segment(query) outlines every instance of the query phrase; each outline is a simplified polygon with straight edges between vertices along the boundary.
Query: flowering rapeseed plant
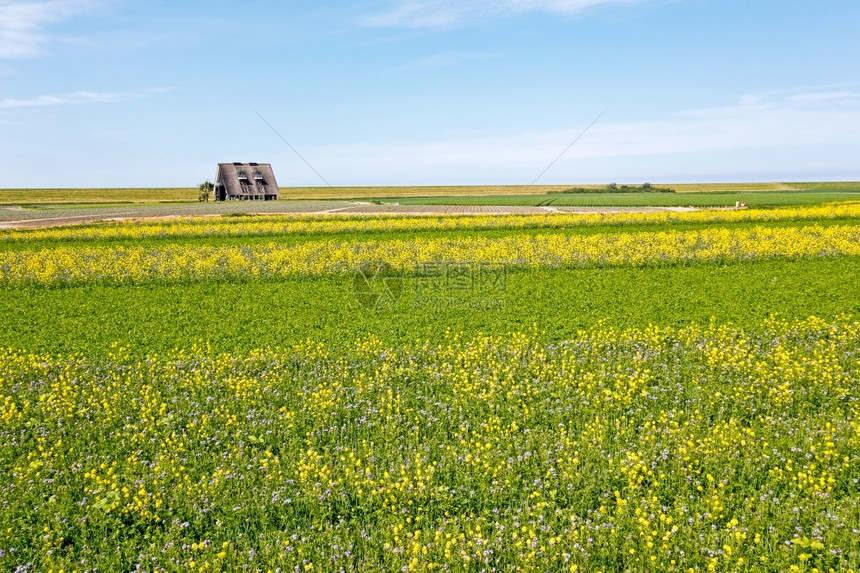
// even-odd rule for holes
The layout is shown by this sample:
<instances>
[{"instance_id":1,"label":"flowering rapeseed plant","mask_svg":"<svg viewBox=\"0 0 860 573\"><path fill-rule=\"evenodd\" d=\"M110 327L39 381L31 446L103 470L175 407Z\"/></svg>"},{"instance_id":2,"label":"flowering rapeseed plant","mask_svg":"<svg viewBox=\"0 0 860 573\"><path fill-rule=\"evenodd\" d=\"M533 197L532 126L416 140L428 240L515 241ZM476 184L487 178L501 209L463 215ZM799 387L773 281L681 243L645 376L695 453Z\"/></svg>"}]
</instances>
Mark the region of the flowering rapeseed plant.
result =
<instances>
[{"instance_id":1,"label":"flowering rapeseed plant","mask_svg":"<svg viewBox=\"0 0 860 573\"><path fill-rule=\"evenodd\" d=\"M835 220L860 217L860 203L849 202L816 207L785 208L766 210L715 210L614 213L525 215L478 215L433 217L423 216L366 216L328 215L324 216L290 215L242 217L190 217L156 221L146 221L133 224L119 223L91 226L19 231L0 231L0 243L41 240L58 241L74 241L112 239L165 239L187 237L244 237L274 235L293 235L464 230L586 227L591 226L666 225L680 223L721 223Z\"/></svg>"},{"instance_id":2,"label":"flowering rapeseed plant","mask_svg":"<svg viewBox=\"0 0 860 573\"><path fill-rule=\"evenodd\" d=\"M722 325L620 331L602 326L562 344L543 344L537 331L501 338L451 332L441 340L389 348L369 338L339 353L314 343L235 356L203 347L140 359L117 347L106 359L7 351L0 352L0 566L7 571L31 563L34 570L275 570L680 571L849 571L858 569L860 474L860 323L846 316L830 324L814 318L798 322L769 321L749 332Z\"/></svg>"},{"instance_id":3,"label":"flowering rapeseed plant","mask_svg":"<svg viewBox=\"0 0 860 573\"><path fill-rule=\"evenodd\" d=\"M351 272L368 262L383 261L394 270L408 270L422 264L437 261L465 261L527 267L569 267L638 266L708 261L741 260L780 257L860 256L860 228L852 225L815 225L801 227L756 227L740 229L712 228L702 230L625 233L527 235L518 234L494 238L481 237L423 238L339 242L329 239L292 244L271 243L219 246L167 244L155 248L118 246L112 248L77 246L0 252L0 284L53 284L97 282L141 282L157 280L191 280L239 277L271 277Z\"/></svg>"}]
</instances>

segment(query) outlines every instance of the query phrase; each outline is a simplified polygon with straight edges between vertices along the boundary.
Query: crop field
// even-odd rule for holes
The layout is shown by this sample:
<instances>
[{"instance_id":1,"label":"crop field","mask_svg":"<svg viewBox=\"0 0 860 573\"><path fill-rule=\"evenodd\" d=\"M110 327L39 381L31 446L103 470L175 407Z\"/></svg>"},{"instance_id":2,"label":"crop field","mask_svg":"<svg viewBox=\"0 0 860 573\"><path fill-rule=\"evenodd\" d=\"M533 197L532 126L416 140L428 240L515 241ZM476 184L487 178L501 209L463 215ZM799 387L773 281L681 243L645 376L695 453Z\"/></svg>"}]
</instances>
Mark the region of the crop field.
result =
<instances>
[{"instance_id":1,"label":"crop field","mask_svg":"<svg viewBox=\"0 0 860 573\"><path fill-rule=\"evenodd\" d=\"M802 194L810 205L781 206L785 192L773 189L768 207L737 210L446 216L280 214L185 217L0 232L0 571L337 571L860 572L860 193L830 188Z\"/></svg>"},{"instance_id":2,"label":"crop field","mask_svg":"<svg viewBox=\"0 0 860 573\"><path fill-rule=\"evenodd\" d=\"M737 201L745 201L749 207L765 207L807 205L815 205L832 202L860 200L860 186L854 189L811 191L744 191L722 192L654 193L625 193L621 194L601 193L554 193L539 195L528 194L514 195L406 197L391 200L401 204L450 205L508 205L531 206L663 206L729 207L734 206Z\"/></svg>"},{"instance_id":3,"label":"crop field","mask_svg":"<svg viewBox=\"0 0 860 573\"><path fill-rule=\"evenodd\" d=\"M68 205L77 203L88 204L180 202L197 202L198 190L194 188L94 189L0 189L0 205ZM536 185L530 186L500 185L496 186L425 186L403 187L281 187L282 194L285 198L304 200L336 200L378 197L437 196L460 195L486 195L522 193L543 193L559 192L568 189L571 185ZM771 184L764 184L769 189ZM594 185L596 189L602 186Z\"/></svg>"},{"instance_id":4,"label":"crop field","mask_svg":"<svg viewBox=\"0 0 860 573\"><path fill-rule=\"evenodd\" d=\"M0 205L0 229L36 228L139 219L255 215L363 215L367 216L454 215L541 215L563 213L634 213L669 211L690 211L699 208L734 209L737 202L746 201L748 207L757 209L781 206L812 206L831 205L839 200L844 203L860 201L860 191L839 191L805 192L697 193L623 193L551 194L424 197L354 200L286 200L263 202L234 201L228 202L195 202L54 203L11 205Z\"/></svg>"},{"instance_id":5,"label":"crop field","mask_svg":"<svg viewBox=\"0 0 860 573\"><path fill-rule=\"evenodd\" d=\"M557 194L574 187L596 189L605 188L605 184L444 186L358 187L281 187L283 198L298 200L412 199L461 197L461 198L502 196L503 197ZM36 207L60 206L66 208L73 204L90 205L197 202L198 190L192 187L184 188L156 188L104 189L94 188L72 189L0 189L0 205L22 205ZM723 193L734 194L741 193L825 191L836 192L860 190L860 182L797 182L793 183L721 183L683 184L659 183L654 186L671 188L679 193ZM685 203L697 205L701 203Z\"/></svg>"},{"instance_id":6,"label":"crop field","mask_svg":"<svg viewBox=\"0 0 860 573\"><path fill-rule=\"evenodd\" d=\"M193 188L162 188L148 189L0 189L0 205L13 205L26 204L30 205L71 204L127 203L170 202L179 202L196 201L199 192Z\"/></svg>"}]
</instances>

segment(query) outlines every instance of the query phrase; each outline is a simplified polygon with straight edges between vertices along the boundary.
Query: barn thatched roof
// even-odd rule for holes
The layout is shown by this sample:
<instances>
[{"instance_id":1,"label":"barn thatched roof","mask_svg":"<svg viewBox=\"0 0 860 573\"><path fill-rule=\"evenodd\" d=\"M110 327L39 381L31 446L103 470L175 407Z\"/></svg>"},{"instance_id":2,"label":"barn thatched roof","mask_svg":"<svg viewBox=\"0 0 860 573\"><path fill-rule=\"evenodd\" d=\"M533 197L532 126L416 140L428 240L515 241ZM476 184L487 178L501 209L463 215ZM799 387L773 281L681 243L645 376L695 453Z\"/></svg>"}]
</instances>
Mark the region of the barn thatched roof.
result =
<instances>
[{"instance_id":1,"label":"barn thatched roof","mask_svg":"<svg viewBox=\"0 0 860 573\"><path fill-rule=\"evenodd\" d=\"M215 186L224 185L227 197L244 197L250 194L259 194L259 186L263 188L265 195L279 195L279 188L270 163L246 163L235 162L231 163L218 163ZM243 180L247 182L247 186L242 184Z\"/></svg>"}]
</instances>

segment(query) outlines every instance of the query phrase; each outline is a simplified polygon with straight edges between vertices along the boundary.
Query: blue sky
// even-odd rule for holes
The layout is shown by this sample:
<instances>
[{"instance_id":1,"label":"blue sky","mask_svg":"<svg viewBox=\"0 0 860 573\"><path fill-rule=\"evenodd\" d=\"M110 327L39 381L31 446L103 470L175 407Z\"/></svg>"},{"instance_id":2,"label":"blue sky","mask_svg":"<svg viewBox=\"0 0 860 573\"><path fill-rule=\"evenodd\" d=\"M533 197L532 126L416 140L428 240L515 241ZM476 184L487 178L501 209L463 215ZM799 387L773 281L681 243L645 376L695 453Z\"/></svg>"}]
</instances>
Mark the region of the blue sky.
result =
<instances>
[{"instance_id":1,"label":"blue sky","mask_svg":"<svg viewBox=\"0 0 860 573\"><path fill-rule=\"evenodd\" d=\"M604 109L606 113L538 182L549 183L860 180L860 4L854 0L425 0L310 1L0 0L0 187L94 187L190 186L212 177L217 161L271 161L282 187L324 184L254 112L259 112L332 185L530 184Z\"/></svg>"}]
</instances>

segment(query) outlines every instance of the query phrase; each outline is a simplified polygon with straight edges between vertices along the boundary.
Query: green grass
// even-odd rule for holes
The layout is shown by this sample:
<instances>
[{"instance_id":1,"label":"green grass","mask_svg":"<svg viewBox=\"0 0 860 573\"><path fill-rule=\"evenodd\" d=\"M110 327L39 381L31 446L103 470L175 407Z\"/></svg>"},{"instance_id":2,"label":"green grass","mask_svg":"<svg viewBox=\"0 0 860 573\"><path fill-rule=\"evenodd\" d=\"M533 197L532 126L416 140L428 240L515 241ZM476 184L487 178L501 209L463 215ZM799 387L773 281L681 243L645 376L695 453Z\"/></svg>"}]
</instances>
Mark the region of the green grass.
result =
<instances>
[{"instance_id":1,"label":"green grass","mask_svg":"<svg viewBox=\"0 0 860 573\"><path fill-rule=\"evenodd\" d=\"M373 334L390 344L417 338L436 339L447 330L501 334L538 325L551 340L562 340L603 320L618 327L643 327L649 324L674 325L709 321L712 317L750 327L773 313L796 319L810 315L832 317L843 312L860 313L860 294L855 277L860 276L860 260L849 258L765 262L634 269L559 270L543 269L510 272L505 293L482 298L502 301L502 307L475 312L467 306L474 297L456 298L454 308L438 308L437 303L415 307L415 279L408 279L399 305L376 312L363 309L355 298L352 277L297 278L272 282L225 283L212 281L178 285L92 286L61 288L2 288L0 345L46 352L82 352L88 355L104 355L116 341L140 353L161 352L206 341L223 351L244 352L260 346L286 346L311 339L343 347L362 336ZM449 297L441 295L438 304L445 304Z\"/></svg>"},{"instance_id":2,"label":"green grass","mask_svg":"<svg viewBox=\"0 0 860 573\"><path fill-rule=\"evenodd\" d=\"M860 200L860 188L850 191L833 192L829 191L797 192L772 191L768 192L747 192L725 193L721 192L701 193L682 193L575 194L517 195L476 196L464 197L457 196L437 197L408 197L384 199L384 202L394 202L405 205L469 205L514 206L599 207L643 207L650 206L673 207L733 207L736 201L745 201L749 207L771 207L795 205L817 205L831 202Z\"/></svg>"}]
</instances>

